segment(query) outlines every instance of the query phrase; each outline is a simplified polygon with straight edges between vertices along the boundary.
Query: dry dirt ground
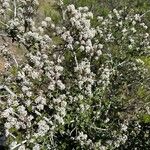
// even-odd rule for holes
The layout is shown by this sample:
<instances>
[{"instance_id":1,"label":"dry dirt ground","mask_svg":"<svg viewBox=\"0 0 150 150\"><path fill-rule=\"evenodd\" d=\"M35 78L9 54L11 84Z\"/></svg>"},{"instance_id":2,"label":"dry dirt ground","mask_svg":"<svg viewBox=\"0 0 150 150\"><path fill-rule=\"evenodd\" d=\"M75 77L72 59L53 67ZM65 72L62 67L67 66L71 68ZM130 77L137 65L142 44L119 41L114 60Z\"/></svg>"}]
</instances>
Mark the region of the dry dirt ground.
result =
<instances>
[{"instance_id":1,"label":"dry dirt ground","mask_svg":"<svg viewBox=\"0 0 150 150\"><path fill-rule=\"evenodd\" d=\"M21 46L20 48L16 43L12 43L11 39L9 38L4 38L4 40L1 36L0 39L0 47L1 49L3 45L7 43L8 45L7 49L10 51L12 57L14 57L17 61L19 63L23 60L24 52L22 48L21 50ZM6 60L3 56L2 57L0 53L0 74L3 74L5 72Z\"/></svg>"}]
</instances>

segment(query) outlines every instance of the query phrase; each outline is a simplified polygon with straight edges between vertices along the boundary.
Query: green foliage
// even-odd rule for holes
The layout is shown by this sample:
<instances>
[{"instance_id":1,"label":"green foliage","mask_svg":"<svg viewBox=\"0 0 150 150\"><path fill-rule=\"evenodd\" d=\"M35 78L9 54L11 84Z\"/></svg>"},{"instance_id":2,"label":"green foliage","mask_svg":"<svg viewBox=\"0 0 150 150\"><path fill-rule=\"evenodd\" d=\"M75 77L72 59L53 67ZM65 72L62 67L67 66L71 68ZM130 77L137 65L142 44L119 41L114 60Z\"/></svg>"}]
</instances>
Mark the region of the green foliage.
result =
<instances>
[{"instance_id":1,"label":"green foliage","mask_svg":"<svg viewBox=\"0 0 150 150\"><path fill-rule=\"evenodd\" d=\"M144 114L142 119L144 123L150 123L150 114Z\"/></svg>"},{"instance_id":2,"label":"green foliage","mask_svg":"<svg viewBox=\"0 0 150 150\"><path fill-rule=\"evenodd\" d=\"M30 135L34 139L36 144L40 144L42 150L48 149L50 145L50 149L67 150L73 149L78 150L98 150L103 148L110 150L126 150L130 149L149 150L150 145L149 136L150 115L145 112L144 103L149 102L149 85L147 81L149 76L145 74L145 68L149 68L150 64L150 59L143 54L145 51L141 48L138 52L135 48L128 49L129 38L122 40L122 28L116 27L115 26L119 19L114 17L110 22L106 18L106 24L99 23L96 16L103 16L107 18L107 14L114 8L124 8L127 4L126 10L123 15L127 13L133 13L132 8L136 11L142 12L148 9L148 1L143 2L142 0L134 1L122 0L117 3L117 0L64 0L66 6L73 2L77 7L84 6L88 6L90 11L94 12L94 17L91 24L86 28L92 33L92 27L99 27L104 31L102 38L98 35L91 38L92 48L98 50L93 45L103 44L102 53L96 60L96 53L92 54L85 51L81 51L80 45L81 45L80 35L84 36L84 30L71 25L69 20L71 15L66 13L67 19L63 21L64 25L60 20L62 20L59 8L53 4L45 2L40 9L43 16L51 16L53 21L60 27L64 26L62 35L53 34L51 28L44 32L52 37L54 48L47 46L45 41L42 41L44 44L43 50L40 46L37 33L32 38L32 32L30 32L28 39L30 46L26 46L29 55L25 55L26 61L20 67L13 66L8 73L8 79L3 81L8 81L9 88L18 95L16 107L13 103L16 99L12 96L11 103L9 98L5 98L6 104L5 109L12 107L13 113L9 115L5 114L7 119L12 115L24 124L20 111L24 111L25 117L29 115L33 115L33 120L28 122L32 124L27 126L25 131L21 125L19 130L13 124L9 131L16 136L16 139L10 136L7 141L8 145L15 140L20 143L24 140L23 132L26 136ZM138 26L137 34L133 34L129 29L132 27L131 22L123 20L125 22L124 25L129 31L131 38L136 37L136 47L140 42L141 38L138 33L142 33L144 31ZM80 44L72 44L72 49L67 46L69 42L68 38L72 38ZM108 33L112 33L115 40L106 41ZM88 84L91 85L92 94L88 95L86 89ZM46 127L41 131L38 130L41 126L37 124L43 119L44 123L41 125ZM26 147L31 148L35 145L27 140ZM58 83L64 83L66 89L60 89ZM84 16L81 21L88 23L89 20ZM49 87L49 83L54 85L54 91ZM10 91L3 89L2 95ZM82 87L78 87L81 81L84 80ZM18 110L20 105L26 110ZM75 66L78 70L80 64L81 66L80 70L75 71ZM37 103L37 96L41 97ZM47 132L43 131L48 126ZM63 37L65 32L67 38ZM84 38L83 43L88 39ZM46 98L47 103L43 102ZM33 135L39 132L39 135ZM40 40L43 35L40 35ZM143 60L144 64L139 59ZM32 96L29 96L31 91ZM128 10L130 4L131 8ZM87 62L82 64L80 62ZM18 74L21 72L23 75ZM89 69L87 63L89 63ZM63 82L57 82L58 80ZM30 103L27 103L28 99ZM109 81L107 85L107 80Z\"/></svg>"},{"instance_id":3,"label":"green foliage","mask_svg":"<svg viewBox=\"0 0 150 150\"><path fill-rule=\"evenodd\" d=\"M40 13L44 14L44 16L48 17L46 16L50 16L55 23L61 22L59 21L62 19L59 10L58 12L58 8L55 3L56 2L51 2L53 3L49 2L45 1L47 2L42 3L44 2L41 3L40 11L39 9Z\"/></svg>"}]
</instances>

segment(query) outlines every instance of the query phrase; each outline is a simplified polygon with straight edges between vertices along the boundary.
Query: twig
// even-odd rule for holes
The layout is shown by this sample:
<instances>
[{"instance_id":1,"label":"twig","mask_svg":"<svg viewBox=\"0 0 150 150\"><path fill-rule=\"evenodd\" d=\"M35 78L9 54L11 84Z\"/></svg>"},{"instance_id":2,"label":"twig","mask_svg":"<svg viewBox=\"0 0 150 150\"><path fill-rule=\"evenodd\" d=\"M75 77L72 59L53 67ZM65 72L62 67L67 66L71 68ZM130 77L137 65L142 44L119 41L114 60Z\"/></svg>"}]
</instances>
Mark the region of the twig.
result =
<instances>
[{"instance_id":1,"label":"twig","mask_svg":"<svg viewBox=\"0 0 150 150\"><path fill-rule=\"evenodd\" d=\"M148 13L150 12L150 10L148 10L148 11L141 15L140 17L142 17Z\"/></svg>"},{"instance_id":2,"label":"twig","mask_svg":"<svg viewBox=\"0 0 150 150\"><path fill-rule=\"evenodd\" d=\"M62 15L64 21L65 19L66 11L62 11Z\"/></svg>"},{"instance_id":3,"label":"twig","mask_svg":"<svg viewBox=\"0 0 150 150\"><path fill-rule=\"evenodd\" d=\"M19 66L17 61L14 55L12 55L12 57L14 60L16 64L16 65L18 69L18 65Z\"/></svg>"},{"instance_id":4,"label":"twig","mask_svg":"<svg viewBox=\"0 0 150 150\"><path fill-rule=\"evenodd\" d=\"M76 131L76 126L70 133L70 137L75 129Z\"/></svg>"},{"instance_id":5,"label":"twig","mask_svg":"<svg viewBox=\"0 0 150 150\"><path fill-rule=\"evenodd\" d=\"M77 68L79 68L78 61L76 55L76 54L73 50L74 57L76 64Z\"/></svg>"},{"instance_id":6,"label":"twig","mask_svg":"<svg viewBox=\"0 0 150 150\"><path fill-rule=\"evenodd\" d=\"M35 113L40 116L42 116L42 114L36 110L35 109ZM49 124L49 119L47 117L43 117L45 121L47 121Z\"/></svg>"},{"instance_id":7,"label":"twig","mask_svg":"<svg viewBox=\"0 0 150 150\"><path fill-rule=\"evenodd\" d=\"M1 24L8 27L8 25L1 21L0 22Z\"/></svg>"},{"instance_id":8,"label":"twig","mask_svg":"<svg viewBox=\"0 0 150 150\"><path fill-rule=\"evenodd\" d=\"M13 150L22 145L23 144L24 144L28 141L26 140L23 141L15 146L9 149Z\"/></svg>"},{"instance_id":9,"label":"twig","mask_svg":"<svg viewBox=\"0 0 150 150\"><path fill-rule=\"evenodd\" d=\"M9 132L9 135L16 139L16 138L13 134Z\"/></svg>"},{"instance_id":10,"label":"twig","mask_svg":"<svg viewBox=\"0 0 150 150\"><path fill-rule=\"evenodd\" d=\"M60 7L60 8L62 12L62 16L63 20L65 20L66 10L63 9L63 1L61 0L59 1L60 5L59 3Z\"/></svg>"},{"instance_id":11,"label":"twig","mask_svg":"<svg viewBox=\"0 0 150 150\"><path fill-rule=\"evenodd\" d=\"M0 89L4 88L6 91L10 93L13 97L17 97L17 95L13 92L6 86L0 86Z\"/></svg>"},{"instance_id":12,"label":"twig","mask_svg":"<svg viewBox=\"0 0 150 150\"><path fill-rule=\"evenodd\" d=\"M13 1L14 9L14 19L16 16L16 0Z\"/></svg>"},{"instance_id":13,"label":"twig","mask_svg":"<svg viewBox=\"0 0 150 150\"><path fill-rule=\"evenodd\" d=\"M3 85L0 85L0 90L5 88L4 87Z\"/></svg>"},{"instance_id":14,"label":"twig","mask_svg":"<svg viewBox=\"0 0 150 150\"><path fill-rule=\"evenodd\" d=\"M108 129L99 128L94 126L90 126L91 128L103 131L106 131Z\"/></svg>"}]
</instances>

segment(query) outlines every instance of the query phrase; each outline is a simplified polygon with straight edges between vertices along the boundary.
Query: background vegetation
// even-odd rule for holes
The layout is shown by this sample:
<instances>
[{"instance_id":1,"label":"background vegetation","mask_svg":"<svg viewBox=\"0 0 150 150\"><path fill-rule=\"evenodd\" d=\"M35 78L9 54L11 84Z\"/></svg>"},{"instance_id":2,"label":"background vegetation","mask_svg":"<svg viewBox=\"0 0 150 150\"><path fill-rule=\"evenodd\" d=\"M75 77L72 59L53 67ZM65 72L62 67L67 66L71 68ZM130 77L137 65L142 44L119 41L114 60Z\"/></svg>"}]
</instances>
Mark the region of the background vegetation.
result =
<instances>
[{"instance_id":1,"label":"background vegetation","mask_svg":"<svg viewBox=\"0 0 150 150\"><path fill-rule=\"evenodd\" d=\"M112 74L110 78L110 85L104 90L99 86L93 88L93 97L84 96L86 97L80 97L81 92L76 86L76 85L69 87L70 93L66 96L71 96L74 98L78 98L78 102L68 102L69 97L65 99L68 103L66 110L66 115L64 118L64 124L56 124L56 126L53 138L53 145L50 145L49 149L64 150L70 150L74 149L79 150L86 149L101 150L106 149L127 150L131 149L132 150L150 150L150 59L149 50L145 53L127 50L124 54L120 48L124 43L117 44L111 45L105 45L112 49L111 55L113 59L113 63L109 62L109 56L102 55L98 61L90 61L93 64L92 71L96 72L98 67L104 62L111 68L124 61L126 62L123 66L116 69L119 73L117 74ZM119 10L122 9L127 11L124 13L138 13L142 15L144 14L143 20L146 24L148 26L147 33L150 33L150 0L71 0L64 0L64 5L60 6L58 1L50 0L39 0L40 5L37 10L38 12L34 19L35 22L38 26L46 16L51 17L53 22L57 25L61 27L65 26L71 32L75 32L72 26L68 25L68 20L63 20L62 10L65 10L68 5L74 4L76 8L81 7L88 6L89 10L93 12L94 16L91 22L91 26L94 27L98 26L97 16L102 16L107 17L107 15L115 9ZM52 39L52 40L58 49L66 49L63 52L66 61L62 64L66 67L61 78L66 84L73 83L76 78L72 69L75 67L74 58L66 46L66 41L61 36L63 35L54 35L52 29L48 29L45 31ZM12 52L16 57L19 64L24 64L24 62L28 62L29 56L24 55L29 51L34 55L36 54L35 50L37 46L33 45L37 42L35 40L29 49L25 46L23 46L16 42L9 45ZM20 84L16 79L19 71L25 67L20 65L20 68L12 67L5 75L5 70L1 64L5 62L0 58L1 63L0 64L1 75L0 80L2 84L11 73L12 80L10 80L8 85L21 95ZM14 140L11 136L7 141L3 141L4 125L5 119L0 120L1 127L0 134L0 145L5 146L5 149L9 149L10 143ZM36 142L42 145L41 149L43 150L48 149L48 145L51 140L47 134L45 137L38 138ZM35 89L41 85L44 87L49 80L43 76L43 84L38 80L33 80L33 84ZM15 131L15 129L12 129L12 133L16 135L19 142L23 140L21 133L24 133L24 130ZM82 60L86 54L79 51L76 52L77 56L79 60ZM9 35L5 40L11 42L12 38L17 38L12 33L7 31ZM53 94L55 98L60 94L66 94L65 90L60 91L58 89ZM54 114L55 110L51 109L51 111L45 105L44 109L49 111L46 117ZM125 134L128 138L126 140L122 140L119 144L111 141L118 141L119 137L121 140ZM120 33L114 30L113 34L119 39ZM34 144L28 144L27 147L32 148ZM1 31L5 30L2 24L0 27ZM90 109L82 108L85 106L91 106ZM5 94L5 91L1 90L1 95ZM34 120L38 121L42 118L38 117ZM0 109L4 111L3 104ZM136 38L140 41L140 36ZM46 55L51 55L47 51ZM142 31L139 27L139 32L143 32ZM128 126L127 130L124 125ZM101 39L105 43L105 39ZM140 59L140 63L136 61ZM33 68L37 68L33 64ZM135 66L138 70L134 70ZM38 92L34 92L35 96ZM31 112L30 108L27 112ZM34 128L37 128L36 124Z\"/></svg>"}]
</instances>

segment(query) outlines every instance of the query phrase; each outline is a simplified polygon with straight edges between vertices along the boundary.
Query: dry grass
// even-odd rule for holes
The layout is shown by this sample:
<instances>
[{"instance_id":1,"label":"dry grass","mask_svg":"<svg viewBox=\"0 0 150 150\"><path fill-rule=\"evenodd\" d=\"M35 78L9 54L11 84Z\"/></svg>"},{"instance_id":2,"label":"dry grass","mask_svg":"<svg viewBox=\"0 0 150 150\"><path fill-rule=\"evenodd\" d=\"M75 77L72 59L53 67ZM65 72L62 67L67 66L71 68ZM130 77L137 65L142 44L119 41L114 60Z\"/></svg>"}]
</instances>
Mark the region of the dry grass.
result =
<instances>
[{"instance_id":1,"label":"dry grass","mask_svg":"<svg viewBox=\"0 0 150 150\"><path fill-rule=\"evenodd\" d=\"M0 58L0 74L4 72L5 70L5 61L1 56Z\"/></svg>"},{"instance_id":2,"label":"dry grass","mask_svg":"<svg viewBox=\"0 0 150 150\"><path fill-rule=\"evenodd\" d=\"M8 47L7 48L10 52L13 57L15 57L16 61L17 59L18 64L21 64L22 61L24 61L24 57L25 51L23 48L19 47L18 46L16 43L12 43L11 39L7 38L5 38L5 42L1 37L0 39L0 45L1 47L4 43L8 43ZM3 74L5 71L6 60L1 56L0 57L0 74Z\"/></svg>"}]
</instances>

